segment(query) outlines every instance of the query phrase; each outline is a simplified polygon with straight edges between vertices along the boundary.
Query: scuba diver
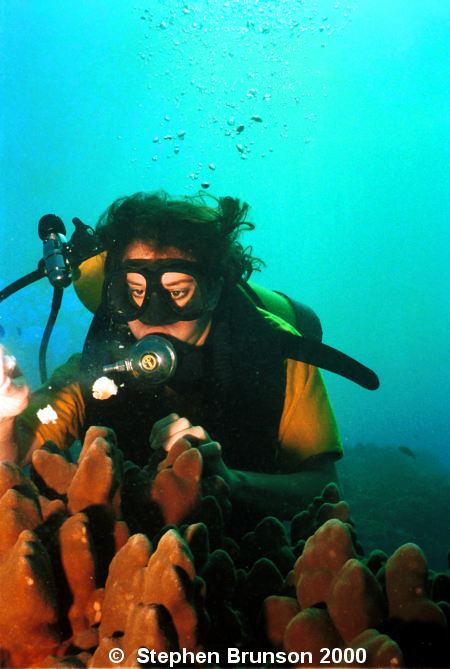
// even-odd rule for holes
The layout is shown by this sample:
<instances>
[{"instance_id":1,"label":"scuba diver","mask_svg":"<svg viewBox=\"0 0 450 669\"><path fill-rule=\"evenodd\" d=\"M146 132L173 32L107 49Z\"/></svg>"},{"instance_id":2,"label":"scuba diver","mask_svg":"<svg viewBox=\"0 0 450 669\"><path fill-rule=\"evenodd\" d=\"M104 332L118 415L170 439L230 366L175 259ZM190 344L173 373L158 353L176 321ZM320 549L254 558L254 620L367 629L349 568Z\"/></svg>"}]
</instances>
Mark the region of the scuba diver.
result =
<instances>
[{"instance_id":1,"label":"scuba diver","mask_svg":"<svg viewBox=\"0 0 450 669\"><path fill-rule=\"evenodd\" d=\"M95 313L82 351L54 372L48 383L30 396L11 356L2 354L0 369L0 458L28 463L32 451L50 440L65 450L93 424L112 427L125 457L142 467L162 459L178 440L184 437L202 452L205 475L217 475L225 481L233 507L250 510L258 517L269 514L288 519L304 507L331 481L336 481L335 461L342 456L341 440L319 367L309 350L321 337L320 322L313 312L248 282L251 272L263 264L239 243L239 232L255 228L246 219L248 205L228 196L215 200L216 206L208 206L202 198L173 199L164 193L140 193L116 200L100 218L96 230L104 251L81 265L75 285L79 297ZM145 374L164 358L163 381L153 382ZM55 420L41 423L37 411L50 404L55 413ZM106 377L111 389L109 393L96 392L96 382ZM304 341L305 355L290 354L292 343ZM147 351L149 340L157 347ZM275 312L288 314L284 319Z\"/></svg>"}]
</instances>

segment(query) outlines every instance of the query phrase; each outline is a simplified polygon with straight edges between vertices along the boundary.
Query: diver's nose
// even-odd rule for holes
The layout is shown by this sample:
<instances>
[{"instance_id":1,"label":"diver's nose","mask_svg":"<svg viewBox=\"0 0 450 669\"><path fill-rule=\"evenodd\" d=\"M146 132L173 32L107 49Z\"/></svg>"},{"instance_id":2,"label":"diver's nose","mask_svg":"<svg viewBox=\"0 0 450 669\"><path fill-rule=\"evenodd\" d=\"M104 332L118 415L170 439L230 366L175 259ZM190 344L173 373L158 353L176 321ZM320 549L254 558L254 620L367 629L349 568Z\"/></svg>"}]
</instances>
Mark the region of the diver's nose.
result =
<instances>
[{"instance_id":1,"label":"diver's nose","mask_svg":"<svg viewBox=\"0 0 450 669\"><path fill-rule=\"evenodd\" d=\"M147 306L143 314L140 315L139 320L146 325L155 326L160 326L165 325L171 320L171 314L167 314L167 307L162 303L161 299L157 293L152 293L147 303Z\"/></svg>"}]
</instances>

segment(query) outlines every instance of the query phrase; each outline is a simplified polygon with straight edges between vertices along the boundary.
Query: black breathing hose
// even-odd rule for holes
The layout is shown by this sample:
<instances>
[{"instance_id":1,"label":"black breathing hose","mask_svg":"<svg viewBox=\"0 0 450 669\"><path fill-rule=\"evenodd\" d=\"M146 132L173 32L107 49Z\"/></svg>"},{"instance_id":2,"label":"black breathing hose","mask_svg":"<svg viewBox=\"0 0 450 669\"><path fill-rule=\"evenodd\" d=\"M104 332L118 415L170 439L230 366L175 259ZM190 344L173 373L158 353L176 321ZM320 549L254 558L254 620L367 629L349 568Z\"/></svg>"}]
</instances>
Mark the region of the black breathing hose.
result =
<instances>
[{"instance_id":1,"label":"black breathing hose","mask_svg":"<svg viewBox=\"0 0 450 669\"><path fill-rule=\"evenodd\" d=\"M63 293L63 288L54 287L54 289L50 313L42 338L39 351L39 366L41 382L42 384L46 383L48 378L47 371L46 357L49 340L61 306Z\"/></svg>"}]
</instances>

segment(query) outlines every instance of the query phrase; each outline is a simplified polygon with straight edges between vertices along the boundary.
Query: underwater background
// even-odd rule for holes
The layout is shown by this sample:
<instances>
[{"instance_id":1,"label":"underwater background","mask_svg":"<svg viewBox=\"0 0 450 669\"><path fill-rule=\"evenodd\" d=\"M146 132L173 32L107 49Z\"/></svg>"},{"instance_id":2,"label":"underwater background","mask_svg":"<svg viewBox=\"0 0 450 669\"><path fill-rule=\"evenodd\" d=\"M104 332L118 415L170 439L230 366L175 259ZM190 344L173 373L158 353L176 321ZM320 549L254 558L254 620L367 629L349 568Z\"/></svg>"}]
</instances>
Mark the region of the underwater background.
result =
<instances>
[{"instance_id":1,"label":"underwater background","mask_svg":"<svg viewBox=\"0 0 450 669\"><path fill-rule=\"evenodd\" d=\"M374 394L330 373L325 375L347 453L339 469L363 545L391 550L406 540L421 544L432 566L443 566L450 542L449 308L449 50L450 4L441 1L359 0L196 1L192 2L80 0L75 4L54 0L4 0L0 4L2 103L0 122L2 172L0 201L2 241L0 288L36 268L43 251L36 224L46 212L62 216L70 237L74 215L93 227L100 213L118 196L163 188L173 195L194 194L203 188L212 194L238 196L252 205L249 218L257 227L243 239L268 266L252 279L313 307L322 319L325 342L360 360L378 373L382 386ZM50 308L52 289L45 279L0 304L0 340L13 352L34 388L39 383L38 348ZM63 304L50 344L48 363L50 371L81 347L91 317L70 288L65 291Z\"/></svg>"}]
</instances>

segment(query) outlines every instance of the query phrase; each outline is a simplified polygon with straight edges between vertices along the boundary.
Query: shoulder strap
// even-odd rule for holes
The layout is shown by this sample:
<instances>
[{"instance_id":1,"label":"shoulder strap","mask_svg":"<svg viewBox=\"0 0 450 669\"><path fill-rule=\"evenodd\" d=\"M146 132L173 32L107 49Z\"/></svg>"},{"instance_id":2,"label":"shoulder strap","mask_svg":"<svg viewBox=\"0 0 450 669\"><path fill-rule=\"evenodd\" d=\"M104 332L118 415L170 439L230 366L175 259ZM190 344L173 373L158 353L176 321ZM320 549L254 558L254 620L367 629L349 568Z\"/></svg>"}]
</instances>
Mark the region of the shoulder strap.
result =
<instances>
[{"instance_id":1,"label":"shoulder strap","mask_svg":"<svg viewBox=\"0 0 450 669\"><path fill-rule=\"evenodd\" d=\"M323 333L320 319L314 311L309 307L292 299L284 294L277 291L273 291L258 285L251 281L241 284L242 288L256 305L278 316L297 329L303 336L321 342Z\"/></svg>"},{"instance_id":2,"label":"shoulder strap","mask_svg":"<svg viewBox=\"0 0 450 669\"><path fill-rule=\"evenodd\" d=\"M303 328L301 323L297 325L298 321L287 318L287 306L279 301L285 299L291 307L293 302L284 295L263 289L252 282L251 284L242 284L241 289L255 305L286 321L289 325L293 325L298 333L294 334L283 328L278 330L283 352L286 357L307 363L338 374L370 390L376 390L379 386L379 380L376 374L371 370L346 354L321 342L322 329L320 325L320 321L314 312L303 305L299 305L304 309L299 313L303 320ZM264 297L268 297L267 302L263 302Z\"/></svg>"}]
</instances>

